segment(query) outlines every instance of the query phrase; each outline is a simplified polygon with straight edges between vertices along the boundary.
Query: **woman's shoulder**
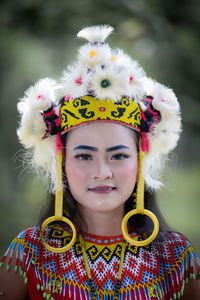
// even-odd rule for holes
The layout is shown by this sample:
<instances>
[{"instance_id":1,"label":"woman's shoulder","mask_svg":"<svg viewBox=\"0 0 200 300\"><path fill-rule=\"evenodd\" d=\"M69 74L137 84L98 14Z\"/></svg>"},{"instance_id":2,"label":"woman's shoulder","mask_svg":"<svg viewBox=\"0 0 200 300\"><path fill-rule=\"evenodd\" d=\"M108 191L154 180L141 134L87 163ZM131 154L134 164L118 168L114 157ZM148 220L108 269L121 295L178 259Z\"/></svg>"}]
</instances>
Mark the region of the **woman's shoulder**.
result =
<instances>
[{"instance_id":1,"label":"woman's shoulder","mask_svg":"<svg viewBox=\"0 0 200 300\"><path fill-rule=\"evenodd\" d=\"M161 245L164 247L180 247L182 250L191 247L191 244L189 240L182 234L178 232L172 231L163 231L159 233L158 237L153 244L154 244L155 247L160 247Z\"/></svg>"},{"instance_id":2,"label":"woman's shoulder","mask_svg":"<svg viewBox=\"0 0 200 300\"><path fill-rule=\"evenodd\" d=\"M31 227L23 230L13 239L13 242L19 242L24 243L29 240L32 239L39 239L40 237L40 227L38 226L33 226L35 227Z\"/></svg>"},{"instance_id":3,"label":"woman's shoulder","mask_svg":"<svg viewBox=\"0 0 200 300\"><path fill-rule=\"evenodd\" d=\"M194 255L198 260L199 264L199 260L195 251L191 244L191 242L182 234L178 232L168 231L164 231L159 233L158 238L153 241L151 245L151 250L158 256L165 260L170 260L170 262L176 262L182 260L187 254Z\"/></svg>"},{"instance_id":4,"label":"woman's shoulder","mask_svg":"<svg viewBox=\"0 0 200 300\"><path fill-rule=\"evenodd\" d=\"M3 256L0 261L0 268L6 263L8 269L10 268L11 260L15 259L16 266L23 265L25 261L42 259L52 255L52 253L45 248L42 242L41 237L41 231L39 225L34 227L28 228L22 231L13 239L8 248ZM47 243L51 246L57 248L62 247L66 244L71 240L71 235L70 228L65 226L56 224L53 224L45 228L44 233L44 238ZM15 254L15 257L12 255Z\"/></svg>"},{"instance_id":5,"label":"woman's shoulder","mask_svg":"<svg viewBox=\"0 0 200 300\"><path fill-rule=\"evenodd\" d=\"M185 286L188 285L189 281L199 278L200 270L200 260L188 239L182 234L178 232L166 231L159 233L158 237L150 244L146 246L138 248L135 261L138 262L137 269L140 268L138 274L143 275L142 279L146 283L146 274L148 274L148 278L151 278L151 281L155 295L161 293L161 295L165 295L166 299L178 299L183 295Z\"/></svg>"},{"instance_id":6,"label":"woman's shoulder","mask_svg":"<svg viewBox=\"0 0 200 300\"><path fill-rule=\"evenodd\" d=\"M71 238L72 233L70 229L70 227L62 225L63 224L52 224L45 228L44 231L43 236L47 243L59 243L63 240L66 239ZM15 238L14 237L13 243L17 242L22 244L26 247L33 246L33 243L38 243L38 244L42 243L41 238L41 230L40 226L36 226L34 227L28 228L19 233Z\"/></svg>"},{"instance_id":7,"label":"woman's shoulder","mask_svg":"<svg viewBox=\"0 0 200 300\"><path fill-rule=\"evenodd\" d=\"M150 248L152 252L152 256L155 256L156 258L162 265L166 272L172 273L170 272L175 269L180 270L188 275L186 277L194 278L199 276L200 272L200 260L195 250L188 239L182 234L178 232L166 231L161 232L156 240L152 242L152 244Z\"/></svg>"}]
</instances>

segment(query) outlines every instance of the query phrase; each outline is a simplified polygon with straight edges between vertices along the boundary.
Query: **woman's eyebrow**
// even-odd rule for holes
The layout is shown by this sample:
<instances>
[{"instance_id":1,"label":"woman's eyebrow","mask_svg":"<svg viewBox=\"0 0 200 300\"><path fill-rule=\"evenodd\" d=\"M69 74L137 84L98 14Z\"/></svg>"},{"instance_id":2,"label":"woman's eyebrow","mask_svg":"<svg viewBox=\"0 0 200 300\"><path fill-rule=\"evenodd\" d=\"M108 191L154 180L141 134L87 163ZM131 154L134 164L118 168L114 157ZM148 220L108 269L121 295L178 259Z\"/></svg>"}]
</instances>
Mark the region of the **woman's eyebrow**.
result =
<instances>
[{"instance_id":1,"label":"woman's eyebrow","mask_svg":"<svg viewBox=\"0 0 200 300\"><path fill-rule=\"evenodd\" d=\"M72 150L80 150L78 149L87 150L96 151L97 153L98 149L98 148L91 146L84 145L80 145L76 147Z\"/></svg>"},{"instance_id":2,"label":"woman's eyebrow","mask_svg":"<svg viewBox=\"0 0 200 300\"><path fill-rule=\"evenodd\" d=\"M84 150L88 150L97 152L98 150L98 148L91 146L84 145L80 145L76 147L72 150L80 150L80 149ZM115 151L123 148L127 149L131 149L128 146L124 145L117 145L112 147L106 148L106 150L104 151L108 152Z\"/></svg>"}]
</instances>

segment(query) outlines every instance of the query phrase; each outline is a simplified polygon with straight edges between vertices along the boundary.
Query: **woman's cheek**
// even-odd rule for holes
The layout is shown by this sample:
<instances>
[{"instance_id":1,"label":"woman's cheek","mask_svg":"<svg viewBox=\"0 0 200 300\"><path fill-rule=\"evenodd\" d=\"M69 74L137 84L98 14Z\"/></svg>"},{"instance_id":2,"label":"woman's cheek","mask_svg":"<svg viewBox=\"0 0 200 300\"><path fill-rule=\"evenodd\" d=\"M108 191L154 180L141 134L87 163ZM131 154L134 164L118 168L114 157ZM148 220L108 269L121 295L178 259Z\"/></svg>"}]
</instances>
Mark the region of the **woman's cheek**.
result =
<instances>
[{"instance_id":1,"label":"woman's cheek","mask_svg":"<svg viewBox=\"0 0 200 300\"><path fill-rule=\"evenodd\" d=\"M76 184L76 188L78 185L80 188L80 184L85 182L87 176L87 172L84 170L82 169L85 169L76 163L70 163L70 167L69 169L66 164L66 170L67 177L70 183L73 184L73 183Z\"/></svg>"},{"instance_id":2,"label":"woman's cheek","mask_svg":"<svg viewBox=\"0 0 200 300\"><path fill-rule=\"evenodd\" d=\"M137 176L138 166L138 165L137 161L130 161L132 162L128 162L125 167L120 168L119 175L121 179L121 180L128 181L134 181Z\"/></svg>"}]
</instances>

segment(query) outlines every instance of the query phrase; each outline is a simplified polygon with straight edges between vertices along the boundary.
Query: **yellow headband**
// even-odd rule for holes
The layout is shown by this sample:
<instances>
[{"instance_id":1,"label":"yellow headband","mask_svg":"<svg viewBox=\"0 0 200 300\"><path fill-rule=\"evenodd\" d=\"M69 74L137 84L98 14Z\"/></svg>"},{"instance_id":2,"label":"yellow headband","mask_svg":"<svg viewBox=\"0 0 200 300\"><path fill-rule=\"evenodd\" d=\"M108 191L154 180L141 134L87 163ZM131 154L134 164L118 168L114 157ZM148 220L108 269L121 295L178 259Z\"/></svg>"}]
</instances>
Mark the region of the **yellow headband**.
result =
<instances>
[{"instance_id":1,"label":"yellow headband","mask_svg":"<svg viewBox=\"0 0 200 300\"><path fill-rule=\"evenodd\" d=\"M61 132L62 134L75 127L81 124L88 123L96 121L112 121L120 123L132 128L140 133L141 118L141 114L140 107L133 99L126 97L122 97L119 102L115 103L110 99L107 100L103 99L97 99L91 96L84 96L82 97L63 102L61 106Z\"/></svg>"}]
</instances>

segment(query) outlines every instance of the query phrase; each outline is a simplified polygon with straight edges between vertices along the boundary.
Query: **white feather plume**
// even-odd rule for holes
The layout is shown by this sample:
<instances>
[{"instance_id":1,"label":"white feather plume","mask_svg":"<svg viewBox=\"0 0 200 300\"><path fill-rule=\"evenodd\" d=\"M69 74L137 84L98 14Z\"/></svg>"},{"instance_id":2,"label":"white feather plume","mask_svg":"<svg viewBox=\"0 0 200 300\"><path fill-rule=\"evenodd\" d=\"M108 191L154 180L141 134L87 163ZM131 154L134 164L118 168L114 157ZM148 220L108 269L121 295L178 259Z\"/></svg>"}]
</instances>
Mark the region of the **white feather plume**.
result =
<instances>
[{"instance_id":1,"label":"white feather plume","mask_svg":"<svg viewBox=\"0 0 200 300\"><path fill-rule=\"evenodd\" d=\"M33 168L37 171L38 175L43 176L44 180L50 183L50 188L51 192L55 193L56 188L56 184L58 176L57 171L57 161L56 140L56 135L52 135L54 136L50 136L46 139L45 139L41 142L36 144L33 150L33 154L31 163L32 163Z\"/></svg>"},{"instance_id":2,"label":"white feather plume","mask_svg":"<svg viewBox=\"0 0 200 300\"><path fill-rule=\"evenodd\" d=\"M80 31L78 32L77 36L78 38L82 38L87 40L91 43L96 42L104 42L107 37L112 33L113 29L114 28L109 25L101 25L97 26L92 26L84 28Z\"/></svg>"},{"instance_id":3,"label":"white feather plume","mask_svg":"<svg viewBox=\"0 0 200 300\"><path fill-rule=\"evenodd\" d=\"M30 161L29 164L41 175L51 184L51 190L55 192L55 187L57 175L56 162L57 161L56 156L57 156L56 149L56 136L50 136L46 139L42 139L45 133L47 128L41 113L51 107L52 102L56 102L56 97L55 92L59 87L57 83L53 80L49 78L45 78L38 81L35 85L30 87L25 93L25 97L21 99L17 107L21 115L21 119L19 127L17 133L19 139L26 149L30 149L29 154Z\"/></svg>"},{"instance_id":4,"label":"white feather plume","mask_svg":"<svg viewBox=\"0 0 200 300\"><path fill-rule=\"evenodd\" d=\"M151 133L147 133L149 144L149 150L145 157L144 166L144 175L147 185L155 189L159 188L163 184L157 179L159 178L161 169L163 169L163 165L166 160L166 156L170 151L174 149L177 144L181 131L181 126L180 107L177 98L172 90L157 82L149 78L145 78L145 85L147 94L153 96L152 106L161 113L161 121L155 125Z\"/></svg>"}]
</instances>

